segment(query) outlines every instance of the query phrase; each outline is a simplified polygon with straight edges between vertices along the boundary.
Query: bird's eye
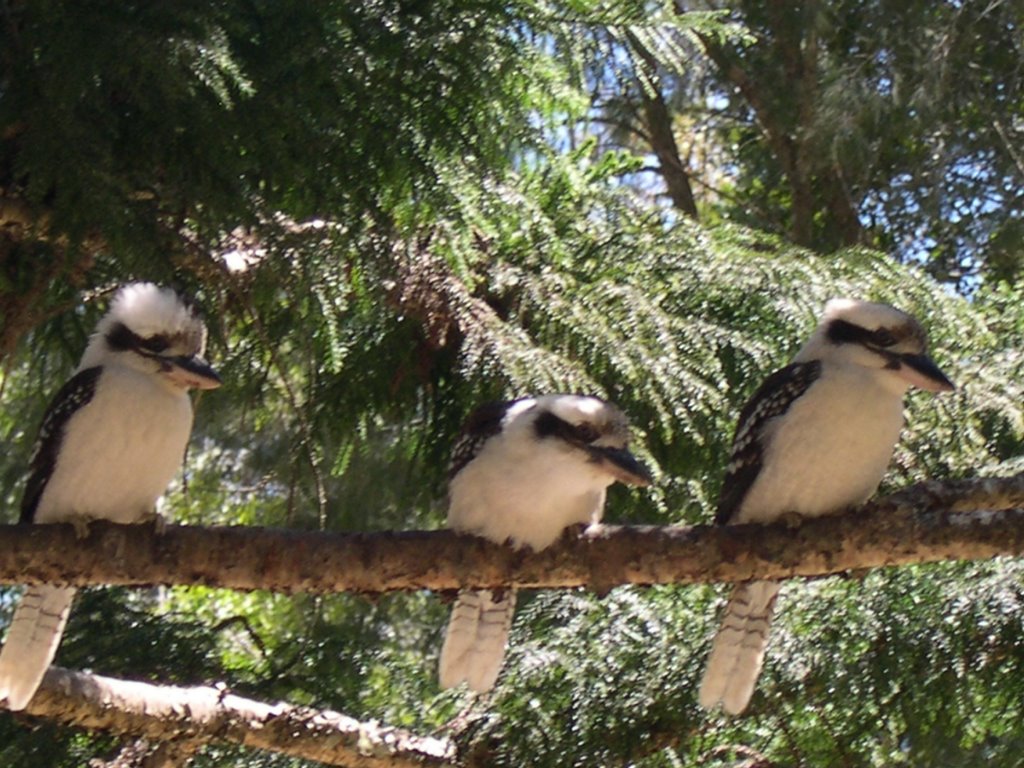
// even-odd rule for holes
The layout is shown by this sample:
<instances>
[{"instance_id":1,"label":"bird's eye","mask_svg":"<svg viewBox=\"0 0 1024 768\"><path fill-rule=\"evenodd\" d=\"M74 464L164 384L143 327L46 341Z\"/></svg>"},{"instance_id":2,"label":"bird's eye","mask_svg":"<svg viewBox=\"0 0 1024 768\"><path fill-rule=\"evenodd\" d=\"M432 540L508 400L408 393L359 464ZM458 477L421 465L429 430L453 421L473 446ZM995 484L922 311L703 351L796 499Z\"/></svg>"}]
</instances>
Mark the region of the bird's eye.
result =
<instances>
[{"instance_id":1,"label":"bird's eye","mask_svg":"<svg viewBox=\"0 0 1024 768\"><path fill-rule=\"evenodd\" d=\"M141 346L147 351L154 353L160 353L166 350L169 346L169 341L163 336L157 335L141 341Z\"/></svg>"},{"instance_id":2,"label":"bird's eye","mask_svg":"<svg viewBox=\"0 0 1024 768\"><path fill-rule=\"evenodd\" d=\"M874 341L878 346L885 347L889 347L895 345L897 341L893 334L888 330L883 328L876 331L873 333Z\"/></svg>"},{"instance_id":3,"label":"bird's eye","mask_svg":"<svg viewBox=\"0 0 1024 768\"><path fill-rule=\"evenodd\" d=\"M599 435L598 429L589 424L576 425L575 430L577 435L583 442L590 443L597 439Z\"/></svg>"}]
</instances>

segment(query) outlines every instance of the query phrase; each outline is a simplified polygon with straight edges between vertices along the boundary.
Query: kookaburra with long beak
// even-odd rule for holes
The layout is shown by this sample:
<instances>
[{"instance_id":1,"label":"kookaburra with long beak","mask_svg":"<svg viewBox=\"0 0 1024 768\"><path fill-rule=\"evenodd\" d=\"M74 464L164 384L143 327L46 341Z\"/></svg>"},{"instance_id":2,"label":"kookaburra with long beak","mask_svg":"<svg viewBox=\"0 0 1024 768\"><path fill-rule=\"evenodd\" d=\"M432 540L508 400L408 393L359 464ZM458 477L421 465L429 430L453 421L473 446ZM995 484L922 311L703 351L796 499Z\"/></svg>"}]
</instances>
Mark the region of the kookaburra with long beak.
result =
<instances>
[{"instance_id":1,"label":"kookaburra with long beak","mask_svg":"<svg viewBox=\"0 0 1024 768\"><path fill-rule=\"evenodd\" d=\"M910 386L934 392L951 391L955 386L927 355L926 332L915 318L888 305L838 298L827 303L822 321L790 365L769 376L741 411L715 521L720 524L770 523L790 513L810 517L835 513L865 502L874 493L888 467L903 424L903 397ZM736 585L728 602L722 623L714 640L699 694L699 702L708 709L720 704L730 715L742 712L748 704L761 669L779 582L756 581Z\"/></svg>"},{"instance_id":2,"label":"kookaburra with long beak","mask_svg":"<svg viewBox=\"0 0 1024 768\"><path fill-rule=\"evenodd\" d=\"M194 308L172 290L144 282L123 286L98 325L72 378L57 392L44 417L35 446L21 509L21 521L39 523L76 522L100 519L121 523L138 523L156 519L156 503L182 463L194 419L189 389L214 389L222 383L216 373L203 358L207 329ZM11 710L23 709L34 694L57 649L75 591L72 587L29 586L16 610L0 656L0 699Z\"/></svg>"},{"instance_id":3,"label":"kookaburra with long beak","mask_svg":"<svg viewBox=\"0 0 1024 768\"><path fill-rule=\"evenodd\" d=\"M451 528L517 547L541 550L552 544L568 526L595 523L601 519L607 487L617 480L630 485L649 485L651 473L627 450L630 437L628 420L617 407L597 397L558 394L483 405L470 416L453 451L450 469L448 523ZM461 591L453 609L441 653L439 682L446 688L466 682L471 690L482 693L492 688L500 672L515 604L515 589Z\"/></svg>"}]
</instances>

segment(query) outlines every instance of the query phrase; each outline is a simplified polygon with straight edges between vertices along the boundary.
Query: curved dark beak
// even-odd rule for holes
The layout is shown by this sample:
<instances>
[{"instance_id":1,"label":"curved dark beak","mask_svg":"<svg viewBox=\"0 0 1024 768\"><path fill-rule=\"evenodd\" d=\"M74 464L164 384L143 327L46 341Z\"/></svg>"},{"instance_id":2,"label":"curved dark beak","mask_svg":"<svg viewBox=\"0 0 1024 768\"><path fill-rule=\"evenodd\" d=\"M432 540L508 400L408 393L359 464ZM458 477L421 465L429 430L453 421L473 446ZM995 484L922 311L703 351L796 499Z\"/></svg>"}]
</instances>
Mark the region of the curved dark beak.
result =
<instances>
[{"instance_id":1,"label":"curved dark beak","mask_svg":"<svg viewBox=\"0 0 1024 768\"><path fill-rule=\"evenodd\" d=\"M590 446L591 454L597 463L617 480L627 485L646 486L651 484L653 480L650 470L631 453L627 450L608 447Z\"/></svg>"},{"instance_id":2,"label":"curved dark beak","mask_svg":"<svg viewBox=\"0 0 1024 768\"><path fill-rule=\"evenodd\" d=\"M219 376L206 360L196 354L192 356L163 357L166 364L165 375L177 385L187 389L212 389L220 387L222 382Z\"/></svg>"},{"instance_id":3,"label":"curved dark beak","mask_svg":"<svg viewBox=\"0 0 1024 768\"><path fill-rule=\"evenodd\" d=\"M898 357L900 367L896 374L912 385L921 389L936 392L951 391L955 389L955 385L939 368L931 358L924 354L905 354Z\"/></svg>"}]
</instances>

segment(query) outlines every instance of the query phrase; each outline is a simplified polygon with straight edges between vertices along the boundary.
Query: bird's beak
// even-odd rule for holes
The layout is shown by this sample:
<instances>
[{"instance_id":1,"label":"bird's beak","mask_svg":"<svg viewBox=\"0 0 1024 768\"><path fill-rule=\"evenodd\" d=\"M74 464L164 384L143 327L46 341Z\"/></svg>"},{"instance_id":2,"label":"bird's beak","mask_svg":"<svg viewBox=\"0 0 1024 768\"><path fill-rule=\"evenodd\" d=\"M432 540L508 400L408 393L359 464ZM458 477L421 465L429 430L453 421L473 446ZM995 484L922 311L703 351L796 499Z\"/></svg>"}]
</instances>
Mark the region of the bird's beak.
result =
<instances>
[{"instance_id":1,"label":"bird's beak","mask_svg":"<svg viewBox=\"0 0 1024 768\"><path fill-rule=\"evenodd\" d=\"M608 447L591 446L592 455L599 465L617 480L627 485L646 486L651 484L653 480L650 470L631 453L627 450Z\"/></svg>"},{"instance_id":2,"label":"bird's beak","mask_svg":"<svg viewBox=\"0 0 1024 768\"><path fill-rule=\"evenodd\" d=\"M954 390L955 386L930 357L924 354L904 354L897 358L899 366L896 372L898 376L913 386L925 390L937 392L950 391Z\"/></svg>"},{"instance_id":3,"label":"bird's beak","mask_svg":"<svg viewBox=\"0 0 1024 768\"><path fill-rule=\"evenodd\" d=\"M214 389L220 387L222 382L219 376L206 360L197 355L162 358L165 364L164 375L175 384L185 389Z\"/></svg>"}]
</instances>

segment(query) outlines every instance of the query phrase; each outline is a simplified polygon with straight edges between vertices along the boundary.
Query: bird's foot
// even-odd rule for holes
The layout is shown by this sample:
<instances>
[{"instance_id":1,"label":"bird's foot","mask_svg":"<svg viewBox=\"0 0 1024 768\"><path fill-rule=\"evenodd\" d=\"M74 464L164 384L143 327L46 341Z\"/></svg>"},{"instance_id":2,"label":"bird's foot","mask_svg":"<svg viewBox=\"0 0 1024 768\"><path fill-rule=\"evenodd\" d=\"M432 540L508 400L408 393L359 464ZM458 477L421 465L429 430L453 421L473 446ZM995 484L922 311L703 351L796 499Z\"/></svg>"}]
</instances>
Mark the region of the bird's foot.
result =
<instances>
[{"instance_id":1,"label":"bird's foot","mask_svg":"<svg viewBox=\"0 0 1024 768\"><path fill-rule=\"evenodd\" d=\"M799 528L803 523L803 516L795 512L787 512L780 517L779 521L788 528L791 529Z\"/></svg>"},{"instance_id":2,"label":"bird's foot","mask_svg":"<svg viewBox=\"0 0 1024 768\"><path fill-rule=\"evenodd\" d=\"M572 523L564 528L559 535L557 541L564 543L573 542L586 535L590 531L594 524L592 523Z\"/></svg>"},{"instance_id":3,"label":"bird's foot","mask_svg":"<svg viewBox=\"0 0 1024 768\"><path fill-rule=\"evenodd\" d=\"M157 536L161 536L165 534L168 523L166 517L156 510L145 513L138 521L143 524L153 523L154 531Z\"/></svg>"},{"instance_id":4,"label":"bird's foot","mask_svg":"<svg viewBox=\"0 0 1024 768\"><path fill-rule=\"evenodd\" d=\"M75 515L65 520L74 527L76 539L81 540L89 537L89 525L93 519L85 515Z\"/></svg>"}]
</instances>

